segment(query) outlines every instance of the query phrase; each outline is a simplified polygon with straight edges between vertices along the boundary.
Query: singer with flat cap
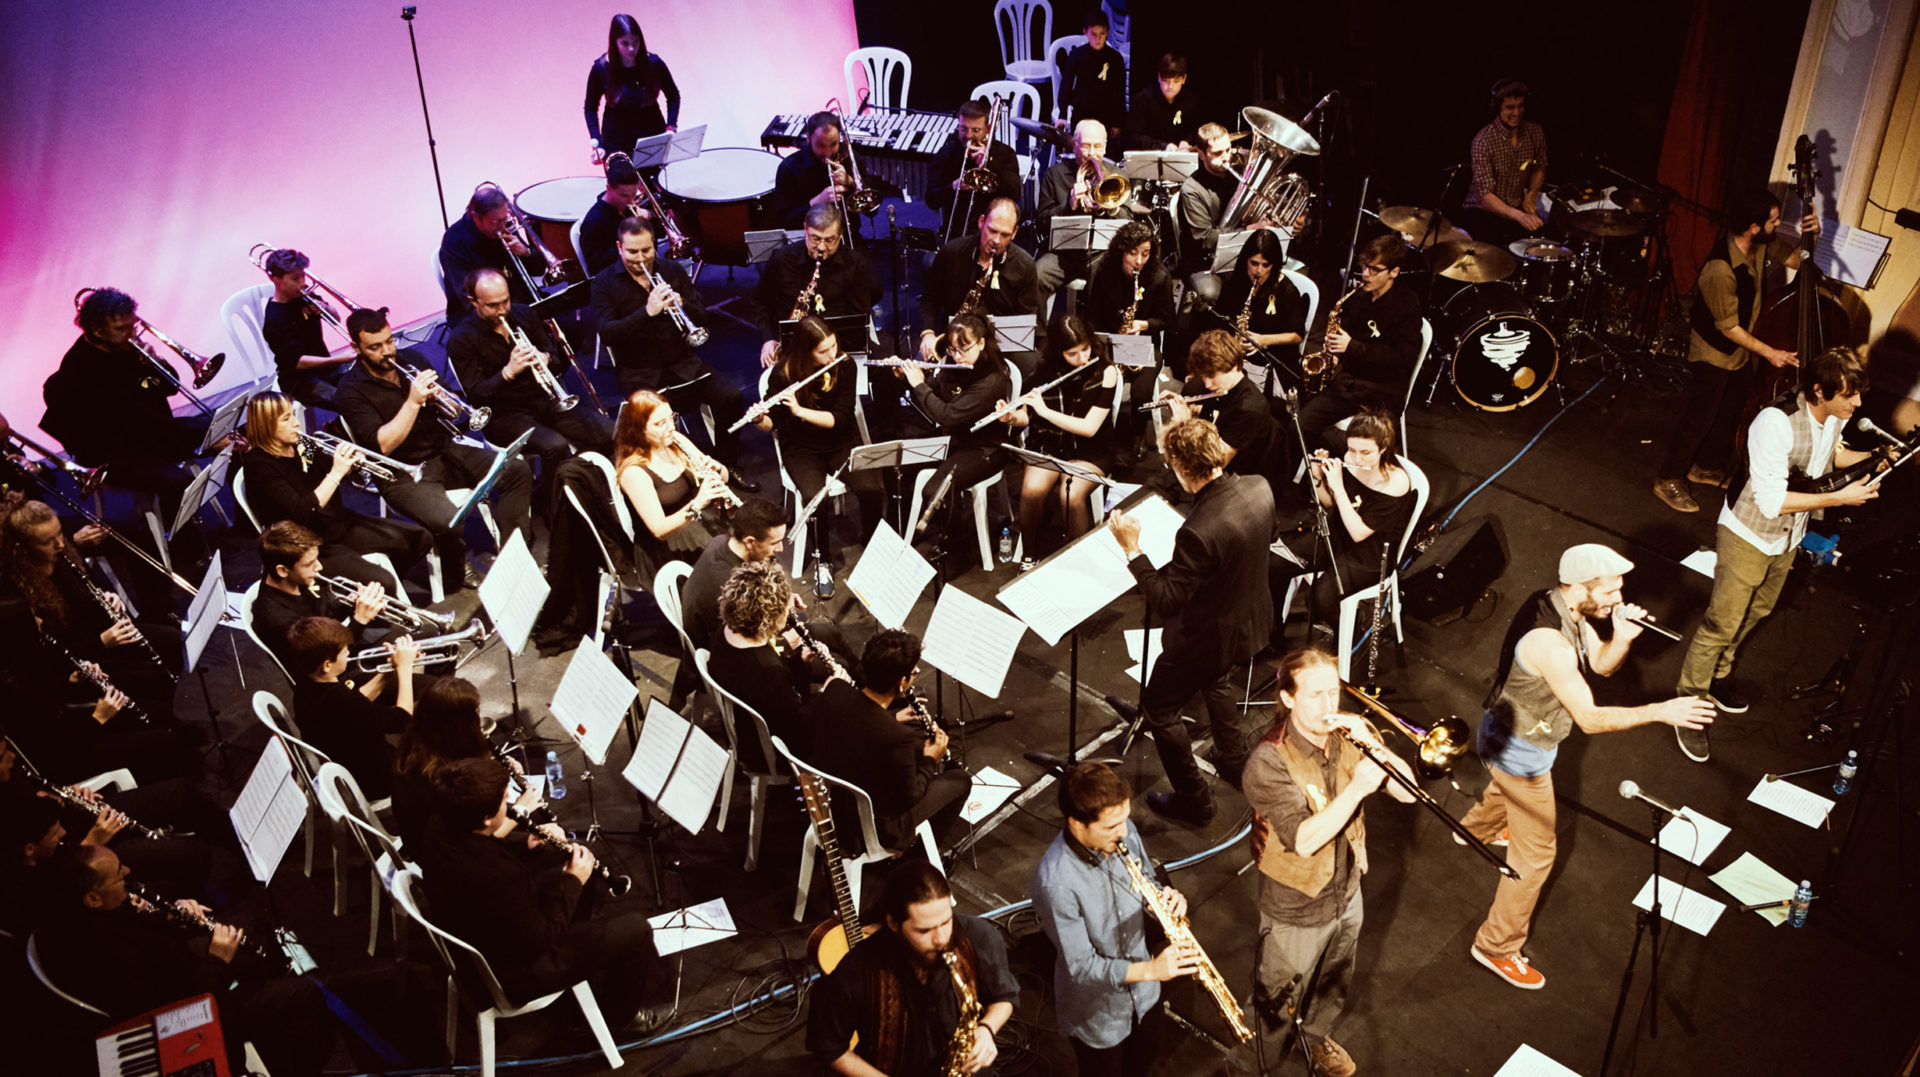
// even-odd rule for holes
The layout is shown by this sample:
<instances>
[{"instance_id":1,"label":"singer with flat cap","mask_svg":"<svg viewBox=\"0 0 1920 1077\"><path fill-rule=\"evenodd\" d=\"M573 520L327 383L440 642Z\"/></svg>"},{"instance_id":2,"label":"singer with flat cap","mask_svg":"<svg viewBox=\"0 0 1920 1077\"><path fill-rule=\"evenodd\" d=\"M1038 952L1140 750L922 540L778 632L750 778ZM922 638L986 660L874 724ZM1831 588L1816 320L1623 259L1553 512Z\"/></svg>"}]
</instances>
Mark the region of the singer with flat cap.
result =
<instances>
[{"instance_id":1,"label":"singer with flat cap","mask_svg":"<svg viewBox=\"0 0 1920 1077\"><path fill-rule=\"evenodd\" d=\"M1642 633L1647 611L1622 599L1623 579L1634 564L1605 545L1589 543L1568 548L1559 559L1558 586L1537 592L1523 602L1506 635L1479 732L1478 751L1491 779L1479 802L1460 822L1475 838L1492 843L1506 836L1508 864L1520 878L1501 877L1490 911L1471 945L1472 958L1515 987L1532 990L1544 987L1545 977L1521 954L1535 904L1555 861L1555 803L1551 772L1559 746L1576 725L1589 734L1617 731L1658 722L1683 729L1700 729L1713 721L1714 709L1704 698L1682 696L1636 707L1598 706L1585 675L1610 676L1622 666L1632 641ZM1603 642L1593 622L1605 621L1611 629Z\"/></svg>"}]
</instances>

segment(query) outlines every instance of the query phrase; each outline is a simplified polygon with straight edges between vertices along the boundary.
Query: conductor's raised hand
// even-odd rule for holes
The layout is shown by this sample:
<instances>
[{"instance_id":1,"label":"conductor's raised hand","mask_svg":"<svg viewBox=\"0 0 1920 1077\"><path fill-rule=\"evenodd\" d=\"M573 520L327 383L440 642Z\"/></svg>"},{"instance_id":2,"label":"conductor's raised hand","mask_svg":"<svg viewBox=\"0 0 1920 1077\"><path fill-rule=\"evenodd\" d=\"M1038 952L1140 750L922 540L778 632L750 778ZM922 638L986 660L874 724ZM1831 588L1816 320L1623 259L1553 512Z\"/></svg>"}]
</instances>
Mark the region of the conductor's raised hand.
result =
<instances>
[{"instance_id":1,"label":"conductor's raised hand","mask_svg":"<svg viewBox=\"0 0 1920 1077\"><path fill-rule=\"evenodd\" d=\"M1112 533L1125 554L1130 558L1139 554L1139 545L1140 525L1137 519L1124 512L1115 512L1109 515L1107 522L1108 529Z\"/></svg>"}]
</instances>

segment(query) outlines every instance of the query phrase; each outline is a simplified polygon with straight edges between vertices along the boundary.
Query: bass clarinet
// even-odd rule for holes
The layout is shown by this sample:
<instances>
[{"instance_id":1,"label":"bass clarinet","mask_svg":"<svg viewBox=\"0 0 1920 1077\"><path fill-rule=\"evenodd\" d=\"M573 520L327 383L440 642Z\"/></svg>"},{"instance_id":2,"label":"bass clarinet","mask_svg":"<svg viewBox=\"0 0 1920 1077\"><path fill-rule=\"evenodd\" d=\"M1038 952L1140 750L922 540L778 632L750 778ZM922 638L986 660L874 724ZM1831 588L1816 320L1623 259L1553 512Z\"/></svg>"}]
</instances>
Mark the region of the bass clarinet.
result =
<instances>
[{"instance_id":1,"label":"bass clarinet","mask_svg":"<svg viewBox=\"0 0 1920 1077\"><path fill-rule=\"evenodd\" d=\"M1225 1020L1240 1041L1247 1042L1253 1037L1245 1022L1243 1012L1232 992L1213 963L1199 946L1186 917L1174 915L1160 887L1146 878L1140 864L1123 844L1118 852L1127 868L1133 887L1159 922L1171 945L1189 945L1198 956L1196 976L1213 997Z\"/></svg>"}]
</instances>

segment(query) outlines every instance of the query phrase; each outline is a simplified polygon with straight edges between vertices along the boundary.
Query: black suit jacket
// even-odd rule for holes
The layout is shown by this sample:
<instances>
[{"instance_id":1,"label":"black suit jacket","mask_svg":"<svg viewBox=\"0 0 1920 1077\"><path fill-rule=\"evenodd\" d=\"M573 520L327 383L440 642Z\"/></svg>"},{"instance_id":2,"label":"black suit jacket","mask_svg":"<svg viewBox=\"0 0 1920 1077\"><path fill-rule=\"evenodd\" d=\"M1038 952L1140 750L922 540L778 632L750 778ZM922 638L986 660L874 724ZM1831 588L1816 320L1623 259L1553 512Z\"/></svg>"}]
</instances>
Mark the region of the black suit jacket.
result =
<instances>
[{"instance_id":1,"label":"black suit jacket","mask_svg":"<svg viewBox=\"0 0 1920 1077\"><path fill-rule=\"evenodd\" d=\"M833 317L870 314L878 294L867 257L844 238L836 252L820 265L820 277L809 312ZM778 323L787 319L799 295L813 277L815 263L802 240L781 245L762 268L756 292L763 340L777 339Z\"/></svg>"},{"instance_id":2,"label":"black suit jacket","mask_svg":"<svg viewBox=\"0 0 1920 1077\"><path fill-rule=\"evenodd\" d=\"M979 234L975 231L943 246L927 271L920 301L920 328L941 331L983 273L978 264ZM1036 314L1040 307L1038 276L1032 256L1018 246L1010 246L997 265L998 281L983 289L980 301L974 312L994 316Z\"/></svg>"},{"instance_id":3,"label":"black suit jacket","mask_svg":"<svg viewBox=\"0 0 1920 1077\"><path fill-rule=\"evenodd\" d=\"M1095 206L1077 209L1071 206L1071 193L1079 171L1078 161L1069 155L1048 168L1041 176L1035 222L1041 244L1051 243L1051 219L1057 215L1079 216L1086 215L1104 219L1130 219L1133 213L1125 206L1113 211L1107 211ZM1106 161L1105 166L1109 174L1118 174L1121 166Z\"/></svg>"},{"instance_id":4,"label":"black suit jacket","mask_svg":"<svg viewBox=\"0 0 1920 1077\"><path fill-rule=\"evenodd\" d=\"M1155 617L1165 623L1164 650L1168 661L1191 662L1208 669L1222 669L1247 660L1267 644L1275 617L1267 578L1271 544L1275 537L1274 501L1267 482L1255 476L1223 475L1202 488L1176 537L1173 555L1165 567L1156 570L1144 555L1133 557L1128 565Z\"/></svg>"},{"instance_id":5,"label":"black suit jacket","mask_svg":"<svg viewBox=\"0 0 1920 1077\"><path fill-rule=\"evenodd\" d=\"M641 373L640 382L654 388L690 380L705 369L670 313L664 310L657 316L647 314L648 294L619 261L594 276L591 283L591 306L599 334L619 365ZM693 325L705 324L704 307L685 268L667 258L657 260L653 271L681 296L682 310Z\"/></svg>"}]
</instances>

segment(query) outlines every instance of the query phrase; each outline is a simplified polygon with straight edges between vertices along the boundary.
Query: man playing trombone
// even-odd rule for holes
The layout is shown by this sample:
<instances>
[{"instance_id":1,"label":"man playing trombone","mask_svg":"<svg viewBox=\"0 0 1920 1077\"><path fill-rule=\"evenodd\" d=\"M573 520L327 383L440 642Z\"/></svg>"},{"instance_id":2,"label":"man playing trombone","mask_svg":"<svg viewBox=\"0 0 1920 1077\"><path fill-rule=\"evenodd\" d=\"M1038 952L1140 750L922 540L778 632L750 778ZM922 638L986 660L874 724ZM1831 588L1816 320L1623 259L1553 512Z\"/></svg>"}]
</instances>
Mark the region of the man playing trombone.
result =
<instances>
[{"instance_id":1,"label":"man playing trombone","mask_svg":"<svg viewBox=\"0 0 1920 1077\"><path fill-rule=\"evenodd\" d=\"M330 408L335 386L353 361L352 353L333 359L323 333L323 323L331 323L344 334L344 315L324 298L308 276L309 258L297 249L277 249L267 253L261 266L275 289L265 305L262 322L262 336L274 358L281 392L310 407Z\"/></svg>"},{"instance_id":2,"label":"man playing trombone","mask_svg":"<svg viewBox=\"0 0 1920 1077\"><path fill-rule=\"evenodd\" d=\"M447 356L470 401L491 411L483 434L495 445L510 445L522 432L533 431L526 448L539 455L541 471L534 498L546 511L553 476L574 450L612 454L613 424L605 415L564 390L560 380L568 365L564 360L555 363L555 345L546 325L526 305L512 301L507 279L496 270L482 268L469 274L463 294L472 312L455 326L447 341Z\"/></svg>"},{"instance_id":3,"label":"man playing trombone","mask_svg":"<svg viewBox=\"0 0 1920 1077\"><path fill-rule=\"evenodd\" d=\"M463 288L469 274L480 267L500 270L511 283L515 299L531 304L541 297L529 292L525 282L541 282L549 267L540 250L536 250L533 238L523 233L509 195L496 185L487 182L476 188L466 207L466 212L449 226L443 236L439 255L448 324L456 322L464 311ZM521 264L517 270L510 264L516 260Z\"/></svg>"},{"instance_id":4,"label":"man playing trombone","mask_svg":"<svg viewBox=\"0 0 1920 1077\"><path fill-rule=\"evenodd\" d=\"M1282 1066L1294 1021L1311 1060L1311 1071L1327 1077L1348 1077L1356 1071L1351 1057L1330 1035L1351 988L1363 911L1360 881L1368 866L1363 808L1366 799L1381 788L1403 804L1415 800L1374 759L1383 760L1411 783L1412 771L1382 744L1375 728L1362 717L1340 712L1341 684L1335 657L1311 647L1287 654L1277 670L1279 717L1250 754L1242 775L1242 788L1254 813L1250 845L1260 875L1257 904L1260 923L1254 994L1258 1041L1238 1049L1228 1060L1229 1073L1277 1072Z\"/></svg>"},{"instance_id":5,"label":"man playing trombone","mask_svg":"<svg viewBox=\"0 0 1920 1077\"><path fill-rule=\"evenodd\" d=\"M837 207L854 185L852 177L841 163L843 134L839 117L832 111L821 111L810 116L803 130L804 143L795 153L783 158L776 172L772 203L774 225L784 229L801 228L809 208L826 204Z\"/></svg>"},{"instance_id":6,"label":"man playing trombone","mask_svg":"<svg viewBox=\"0 0 1920 1077\"><path fill-rule=\"evenodd\" d=\"M375 480L384 500L432 532L443 559L444 584L449 591L478 583L467 564L464 537L452 522L459 507L448 495L449 489L472 489L495 468L497 452L451 438L449 411L471 416L471 410L445 387L423 357L409 349L403 361L384 310L357 309L348 316L347 329L359 362L342 380L334 399L351 438L369 451L368 457L394 473ZM524 459L506 460L494 486L496 518L502 543L515 530L529 526L533 476Z\"/></svg>"},{"instance_id":7,"label":"man playing trombone","mask_svg":"<svg viewBox=\"0 0 1920 1077\"><path fill-rule=\"evenodd\" d=\"M1118 204L1110 205L1101 192L1104 181L1119 174L1119 166L1103 160L1108 144L1107 125L1096 119L1084 119L1074 128L1074 156L1055 162L1040 179L1035 225L1042 240L1049 239L1054 216L1090 216L1096 219L1130 219L1133 215L1126 196L1131 187L1116 185L1123 195ZM1052 250L1035 261L1043 310L1052 294L1068 281L1087 278L1093 257L1086 249Z\"/></svg>"},{"instance_id":8,"label":"man playing trombone","mask_svg":"<svg viewBox=\"0 0 1920 1077\"><path fill-rule=\"evenodd\" d=\"M942 237L948 237L978 216L978 210L996 197L1020 198L1019 162L1012 148L994 138L990 127L991 109L981 99L962 102L957 111L955 136L942 147L929 166L931 184L924 196L925 204L942 212Z\"/></svg>"}]
</instances>

